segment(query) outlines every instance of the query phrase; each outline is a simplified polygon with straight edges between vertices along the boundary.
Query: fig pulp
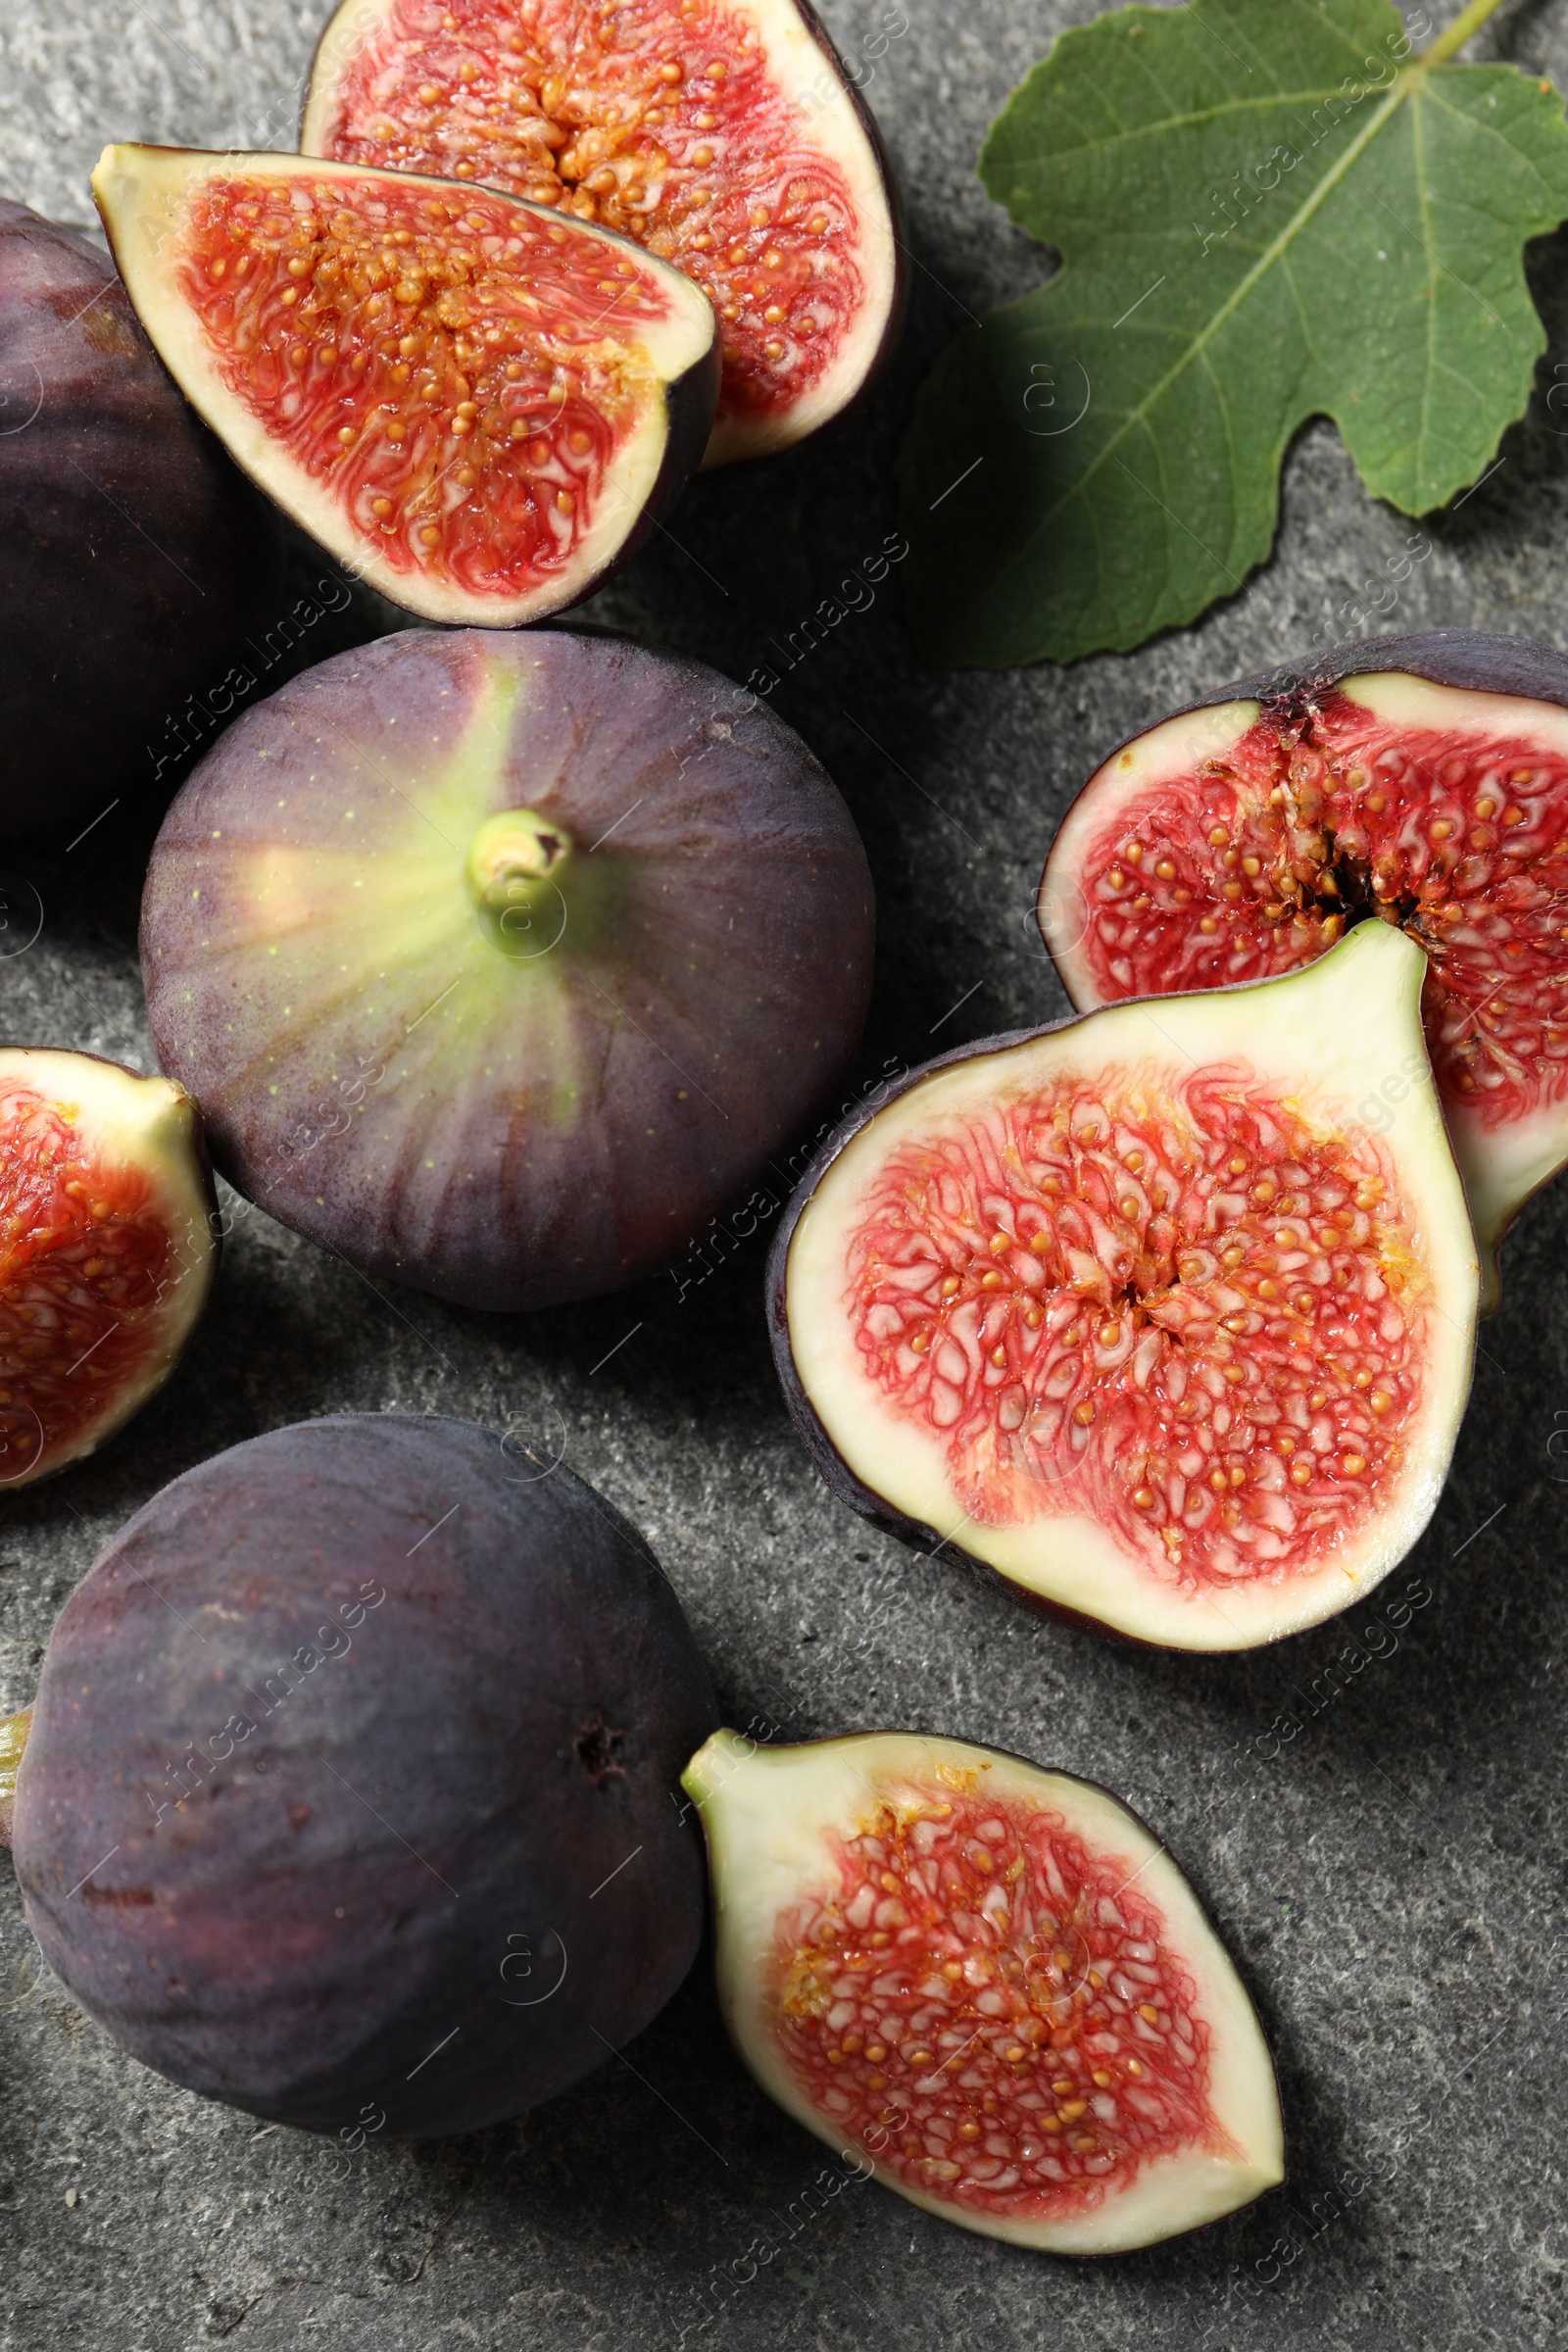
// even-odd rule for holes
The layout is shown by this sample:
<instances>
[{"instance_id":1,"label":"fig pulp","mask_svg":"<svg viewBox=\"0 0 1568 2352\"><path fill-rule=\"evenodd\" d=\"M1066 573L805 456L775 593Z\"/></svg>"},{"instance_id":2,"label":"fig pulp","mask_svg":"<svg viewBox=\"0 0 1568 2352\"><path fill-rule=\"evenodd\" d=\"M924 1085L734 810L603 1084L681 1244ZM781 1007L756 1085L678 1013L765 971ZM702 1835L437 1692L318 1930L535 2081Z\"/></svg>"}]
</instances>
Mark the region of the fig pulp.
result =
<instances>
[{"instance_id":1,"label":"fig pulp","mask_svg":"<svg viewBox=\"0 0 1568 2352\"><path fill-rule=\"evenodd\" d=\"M762 2087L799 2122L916 2205L972 2230L1054 2253L1108 2253L1142 2247L1246 2205L1283 2178L1283 2131L1272 2064L1248 1993L1174 1860L1141 1821L1102 1788L985 1747L908 1733L882 1733L771 1749L718 1731L682 1776L703 1813L712 1873L719 1997L732 2037Z\"/></svg>"},{"instance_id":2,"label":"fig pulp","mask_svg":"<svg viewBox=\"0 0 1568 2352\"><path fill-rule=\"evenodd\" d=\"M886 171L875 131L812 10L792 0L635 0L610 14L581 0L347 0L329 23L316 59L300 140L305 153L479 182L624 232L691 276L710 297L720 321L724 366L709 465L780 451L837 416L865 386L895 341L905 291Z\"/></svg>"},{"instance_id":3,"label":"fig pulp","mask_svg":"<svg viewBox=\"0 0 1568 2352\"><path fill-rule=\"evenodd\" d=\"M17 1777L13 1852L28 1917L49 1963L78 2001L135 2057L188 2088L289 2124L422 2136L483 2127L558 2093L642 2029L685 1977L703 1929L702 1854L671 1800L681 1764L715 1720L708 1681L675 1597L636 1531L577 1478L474 1426L435 1418L345 1414L280 1430L234 1447L172 1482L127 1524L70 1599L52 1634Z\"/></svg>"},{"instance_id":4,"label":"fig pulp","mask_svg":"<svg viewBox=\"0 0 1568 2352\"><path fill-rule=\"evenodd\" d=\"M0 1048L0 1488L27 1485L94 1452L149 1399L172 1370L206 1303L219 1256L215 1208L194 1104L181 1088L161 1077L147 1078L85 1054Z\"/></svg>"},{"instance_id":5,"label":"fig pulp","mask_svg":"<svg viewBox=\"0 0 1568 2352\"><path fill-rule=\"evenodd\" d=\"M320 544L392 601L433 621L514 625L553 612L589 595L669 509L702 453L711 420L719 365L712 310L687 277L621 237L498 193L280 155L215 155L124 145L104 151L93 189L132 302L176 381L248 471Z\"/></svg>"},{"instance_id":6,"label":"fig pulp","mask_svg":"<svg viewBox=\"0 0 1568 2352\"><path fill-rule=\"evenodd\" d=\"M85 822L157 773L146 747L160 742L187 700L219 684L249 632L262 633L278 619L283 564L273 517L171 385L108 262L82 239L0 198L0 832L9 836Z\"/></svg>"},{"instance_id":7,"label":"fig pulp","mask_svg":"<svg viewBox=\"0 0 1568 2352\"><path fill-rule=\"evenodd\" d=\"M1239 1649L1313 1623L1350 1604L1403 1557L1435 1508L1468 1391L1479 1290L1474 1243L1421 1035L1422 954L1402 932L1377 923L1356 929L1317 964L1263 985L1115 1005L1056 1027L980 1042L916 1071L883 1107L844 1123L804 1181L776 1239L769 1271L770 1320L787 1400L817 1465L844 1499L892 1532L990 1569L1023 1594L1132 1638L1180 1648Z\"/></svg>"},{"instance_id":8,"label":"fig pulp","mask_svg":"<svg viewBox=\"0 0 1568 2352\"><path fill-rule=\"evenodd\" d=\"M1258 978L1302 966L1368 914L1406 928L1428 955L1424 1010L1429 1049L1480 1242L1487 1307L1496 1303L1496 1245L1525 1200L1568 1160L1568 660L1524 640L1437 632L1348 646L1233 688L1139 736L1105 760L1072 806L1052 849L1039 899L1040 923L1072 1002L1083 1010L1119 998Z\"/></svg>"},{"instance_id":9,"label":"fig pulp","mask_svg":"<svg viewBox=\"0 0 1568 2352\"><path fill-rule=\"evenodd\" d=\"M412 632L321 664L244 715L193 772L158 837L143 905L143 970L161 1062L198 1097L221 1171L269 1211L363 1267L477 1307L522 1308L606 1291L661 1268L747 1187L841 1079L860 1034L873 959L872 893L863 851L844 803L799 739L763 706L703 666L606 637L539 631L522 638Z\"/></svg>"}]
</instances>

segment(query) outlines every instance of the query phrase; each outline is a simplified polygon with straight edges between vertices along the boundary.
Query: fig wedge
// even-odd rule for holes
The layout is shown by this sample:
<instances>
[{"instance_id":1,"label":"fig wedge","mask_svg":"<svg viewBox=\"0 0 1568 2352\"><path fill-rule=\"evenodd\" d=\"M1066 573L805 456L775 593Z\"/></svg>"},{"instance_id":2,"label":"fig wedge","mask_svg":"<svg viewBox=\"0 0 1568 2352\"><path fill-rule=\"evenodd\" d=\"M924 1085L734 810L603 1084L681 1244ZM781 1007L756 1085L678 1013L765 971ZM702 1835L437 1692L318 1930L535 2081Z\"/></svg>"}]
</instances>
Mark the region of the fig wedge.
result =
<instances>
[{"instance_id":1,"label":"fig wedge","mask_svg":"<svg viewBox=\"0 0 1568 2352\"><path fill-rule=\"evenodd\" d=\"M773 1748L718 1731L682 1776L703 1816L712 1876L719 2001L739 2052L763 2088L798 2122L911 2202L964 2229L1048 2252L1080 2255L1127 2252L1203 2225L1252 2200L1284 2179L1283 2128L1272 2063L1250 1997L1177 1864L1145 1824L1101 1787L993 1749L914 1733L877 1733Z\"/></svg>"},{"instance_id":2,"label":"fig wedge","mask_svg":"<svg viewBox=\"0 0 1568 2352\"><path fill-rule=\"evenodd\" d=\"M0 1049L0 1488L28 1485L91 1454L143 1406L170 1376L206 1303L219 1255L216 1206L195 1104L183 1089L163 1076L146 1077L91 1054L36 1049Z\"/></svg>"},{"instance_id":3,"label":"fig wedge","mask_svg":"<svg viewBox=\"0 0 1568 2352\"><path fill-rule=\"evenodd\" d=\"M1018 1593L1147 1643L1206 1650L1245 1648L1315 1623L1353 1602L1397 1563L1426 1526L1443 1485L1469 1386L1479 1287L1475 1244L1423 1043L1419 1011L1424 956L1401 930L1369 923L1302 971L1260 985L1115 1005L1059 1026L979 1042L916 1071L881 1108L842 1125L797 1192L769 1260L769 1317L786 1399L816 1464L840 1496L892 1533L992 1571Z\"/></svg>"},{"instance_id":4,"label":"fig wedge","mask_svg":"<svg viewBox=\"0 0 1568 2352\"><path fill-rule=\"evenodd\" d=\"M171 373L247 472L332 555L392 601L431 621L511 626L553 613L594 592L672 505L706 446L716 391L719 354L711 306L688 278L625 238L497 192L303 158L122 146L105 150L93 190L132 303Z\"/></svg>"},{"instance_id":5,"label":"fig wedge","mask_svg":"<svg viewBox=\"0 0 1568 2352\"><path fill-rule=\"evenodd\" d=\"M723 374L707 466L780 452L845 413L883 368L901 325L906 287L890 177L875 127L812 8L784 0L628 0L611 15L584 0L552 0L522 9L513 0L466 0L449 10L418 0L342 0L317 51L301 132L304 153L483 183L623 232L687 272L710 298L723 327ZM891 8L866 44L878 55L897 34Z\"/></svg>"},{"instance_id":6,"label":"fig wedge","mask_svg":"<svg viewBox=\"0 0 1568 2352\"><path fill-rule=\"evenodd\" d=\"M1404 926L1429 956L1423 1011L1440 1092L1477 1230L1488 1312L1498 1297L1497 1246L1524 1201L1568 1161L1568 658L1523 639L1441 630L1344 646L1228 688L1132 739L1103 761L1070 808L1050 854L1039 895L1039 923L1072 1002L1082 1010L1118 999L1257 978L1302 966L1366 916Z\"/></svg>"}]
</instances>

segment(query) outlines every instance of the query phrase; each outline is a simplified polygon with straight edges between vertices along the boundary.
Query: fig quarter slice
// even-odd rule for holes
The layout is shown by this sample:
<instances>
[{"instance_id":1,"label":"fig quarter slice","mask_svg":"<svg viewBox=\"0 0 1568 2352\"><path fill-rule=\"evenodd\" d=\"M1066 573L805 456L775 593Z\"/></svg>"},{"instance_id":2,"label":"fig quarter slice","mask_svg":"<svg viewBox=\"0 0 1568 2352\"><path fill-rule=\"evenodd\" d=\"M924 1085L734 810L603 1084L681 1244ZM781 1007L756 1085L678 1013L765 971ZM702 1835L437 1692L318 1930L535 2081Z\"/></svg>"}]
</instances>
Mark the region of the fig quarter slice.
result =
<instances>
[{"instance_id":1,"label":"fig quarter slice","mask_svg":"<svg viewBox=\"0 0 1568 2352\"><path fill-rule=\"evenodd\" d=\"M557 612L592 593L671 506L703 452L712 416L719 359L711 306L688 278L623 237L495 191L302 158L122 146L104 151L93 189L136 313L178 384L245 469L331 554L394 602L431 621L511 626Z\"/></svg>"},{"instance_id":2,"label":"fig quarter slice","mask_svg":"<svg viewBox=\"0 0 1568 2352\"><path fill-rule=\"evenodd\" d=\"M798 2122L914 2204L965 2229L1044 2251L1078 2255L1125 2252L1196 2228L1250 2202L1284 2179L1283 2130L1272 2063L1249 1995L1178 1866L1143 1822L1101 1787L986 1747L911 1733L873 1733L792 1747L763 1747L720 1730L682 1776L703 1816L713 1883L718 1995L732 2038L760 2084Z\"/></svg>"},{"instance_id":3,"label":"fig quarter slice","mask_svg":"<svg viewBox=\"0 0 1568 2352\"><path fill-rule=\"evenodd\" d=\"M1420 1031L1423 955L1400 930L1369 923L1300 972L1264 984L1110 1006L1055 1027L980 1042L916 1071L884 1106L841 1126L797 1193L769 1261L770 1321L786 1399L816 1464L842 1498L893 1533L988 1569L1022 1595L1139 1641L1204 1651L1247 1647L1314 1623L1354 1601L1403 1557L1436 1507L1468 1390L1478 1299L1477 1252Z\"/></svg>"},{"instance_id":4,"label":"fig quarter slice","mask_svg":"<svg viewBox=\"0 0 1568 2352\"><path fill-rule=\"evenodd\" d=\"M146 1402L170 1375L205 1305L220 1253L214 1201L195 1105L180 1086L84 1054L15 1048L0 1050L0 1489L30 1484L93 1453Z\"/></svg>"},{"instance_id":5,"label":"fig quarter slice","mask_svg":"<svg viewBox=\"0 0 1568 2352\"><path fill-rule=\"evenodd\" d=\"M889 175L875 128L811 7L787 0L625 0L612 12L579 0L343 0L318 45L300 136L305 153L487 184L624 232L688 273L710 297L721 325L724 372L707 465L779 452L844 413L880 371L896 341L906 288Z\"/></svg>"},{"instance_id":6,"label":"fig quarter slice","mask_svg":"<svg viewBox=\"0 0 1568 2352\"><path fill-rule=\"evenodd\" d=\"M1497 1302L1496 1247L1525 1200L1568 1161L1568 658L1523 639L1440 631L1344 646L1228 688L1134 738L1103 761L1070 808L1049 856L1038 902L1041 926L1072 1002L1082 1010L1127 996L1211 986L1298 968L1370 914L1406 928L1428 954L1424 1017L1440 1092L1481 1247L1486 1311Z\"/></svg>"}]
</instances>

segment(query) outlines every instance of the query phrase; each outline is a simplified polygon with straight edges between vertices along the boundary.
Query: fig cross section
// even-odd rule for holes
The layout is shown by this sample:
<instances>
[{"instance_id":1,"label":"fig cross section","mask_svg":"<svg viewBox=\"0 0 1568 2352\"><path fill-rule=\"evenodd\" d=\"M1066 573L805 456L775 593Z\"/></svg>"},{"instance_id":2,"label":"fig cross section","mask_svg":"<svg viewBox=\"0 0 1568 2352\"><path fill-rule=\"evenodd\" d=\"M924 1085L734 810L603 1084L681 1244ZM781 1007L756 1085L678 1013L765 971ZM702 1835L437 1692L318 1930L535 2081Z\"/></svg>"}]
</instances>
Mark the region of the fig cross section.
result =
<instances>
[{"instance_id":1,"label":"fig cross section","mask_svg":"<svg viewBox=\"0 0 1568 2352\"><path fill-rule=\"evenodd\" d=\"M145 1404L171 1375L207 1302L220 1255L216 1208L195 1104L180 1087L85 1054L12 1048L0 1050L0 1490L30 1484L91 1454Z\"/></svg>"},{"instance_id":2,"label":"fig cross section","mask_svg":"<svg viewBox=\"0 0 1568 2352\"><path fill-rule=\"evenodd\" d=\"M1474 1243L1421 1038L1422 956L1400 933L1377 924L1283 983L1114 1007L1055 1029L979 1043L919 1072L889 1104L833 1139L778 1241L771 1277L775 1345L789 1403L819 1465L845 1498L896 1532L984 1565L1027 1595L1136 1639L1200 1649L1246 1647L1347 1606L1403 1556L1435 1507L1467 1392L1479 1287Z\"/></svg>"},{"instance_id":3,"label":"fig cross section","mask_svg":"<svg viewBox=\"0 0 1568 2352\"><path fill-rule=\"evenodd\" d=\"M1143 1823L1103 1789L991 1749L908 1733L881 1733L770 1749L719 1731L682 1776L702 1811L715 1890L717 1984L728 2030L761 2085L802 2124L923 2209L975 2231L1060 2254L1127 2251L1208 2222L1255 2197L1283 2177L1282 2128L1272 2066L1248 1995L1179 1869Z\"/></svg>"},{"instance_id":4,"label":"fig cross section","mask_svg":"<svg viewBox=\"0 0 1568 2352\"><path fill-rule=\"evenodd\" d=\"M589 593L677 496L706 442L718 376L711 307L687 278L624 239L496 192L292 158L109 148L94 174L95 191L130 299L170 370L243 466L319 542L393 601L430 620L514 625L560 610Z\"/></svg>"},{"instance_id":5,"label":"fig cross section","mask_svg":"<svg viewBox=\"0 0 1568 2352\"><path fill-rule=\"evenodd\" d=\"M1436 632L1347 648L1221 694L1135 738L1101 764L1068 812L1050 854L1038 900L1041 926L1073 1003L1083 1010L1129 996L1214 986L1298 969L1370 916L1406 929L1429 957L1423 1014L1438 1084L1481 1245L1487 1307L1497 1298L1496 1246L1521 1204L1568 1159L1568 662L1551 649L1503 638Z\"/></svg>"},{"instance_id":6,"label":"fig cross section","mask_svg":"<svg viewBox=\"0 0 1568 2352\"><path fill-rule=\"evenodd\" d=\"M787 0L632 0L611 14L574 0L343 0L318 49L300 138L305 153L484 184L623 233L693 278L710 299L720 322L724 366L709 465L780 451L841 414L888 356L902 314L904 283L888 184L875 131L812 10Z\"/></svg>"}]
</instances>

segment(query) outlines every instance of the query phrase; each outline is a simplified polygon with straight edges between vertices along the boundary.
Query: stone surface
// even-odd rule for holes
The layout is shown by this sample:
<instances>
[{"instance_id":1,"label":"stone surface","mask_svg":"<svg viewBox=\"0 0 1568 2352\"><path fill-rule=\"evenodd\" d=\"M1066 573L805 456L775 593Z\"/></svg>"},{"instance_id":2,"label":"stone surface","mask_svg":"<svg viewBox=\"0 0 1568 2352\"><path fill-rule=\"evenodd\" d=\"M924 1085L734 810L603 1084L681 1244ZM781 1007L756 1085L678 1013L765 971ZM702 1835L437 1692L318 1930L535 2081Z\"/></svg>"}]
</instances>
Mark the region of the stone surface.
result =
<instances>
[{"instance_id":1,"label":"stone surface","mask_svg":"<svg viewBox=\"0 0 1568 2352\"><path fill-rule=\"evenodd\" d=\"M1428 2351L1560 2343L1564 2241L1562 1627L1568 1408L1568 1186L1521 1220L1449 1486L1428 1538L1393 1584L1420 1597L1395 1653L1356 1669L1342 1660L1373 1606L1271 1652L1215 1661L1143 1654L1044 1626L867 1531L827 1497L791 1435L770 1375L759 1303L761 1234L710 1274L528 1319L491 1319L369 1286L254 1213L238 1220L212 1315L163 1398L92 1466L0 1505L0 1709L25 1701L54 1614L111 1531L165 1479L221 1446L292 1418L349 1406L461 1412L553 1445L646 1529L687 1605L731 1720L802 1735L900 1722L997 1742L1110 1783L1147 1815L1189 1868L1250 1979L1279 2057L1293 2165L1287 2188L1202 2236L1093 2268L1054 2263L971 2238L854 2180L760 2098L728 2051L702 1973L626 2057L531 2118L466 2141L347 2154L189 2097L126 2061L37 1968L9 1869L0 1861L0 2337L19 2352L194 2352L194 2347L501 2348L1048 2345L1069 2352ZM1312 428L1292 453L1277 559L1200 626L1126 657L997 677L922 673L902 631L895 576L782 684L776 699L840 780L865 833L881 896L881 968L864 1073L1062 1008L1028 914L1042 856L1066 798L1108 745L1188 693L1271 663L1329 627L1415 530L1364 497L1332 430ZM904 359L870 412L843 437L750 476L707 479L595 613L744 675L894 528L890 461L920 370L965 314L1026 287L1045 266L971 177L983 127L1053 32L1095 7L912 0L867 85L906 193L915 301ZM86 172L105 138L286 146L318 19L316 0L6 0L0 22L0 189L87 225ZM1553 334L1533 417L1506 441L1506 464L1451 516L1429 521L1391 625L1464 623L1568 642L1568 448L1544 398L1568 353L1568 238L1539 249L1537 286ZM0 963L6 1037L86 1047L151 1066L132 943L146 811L120 809L75 849L6 854L8 905L44 906L37 944ZM1568 0L1523 0L1481 43L1568 84ZM859 51L894 14L868 0L827 0L834 34Z\"/></svg>"}]
</instances>

